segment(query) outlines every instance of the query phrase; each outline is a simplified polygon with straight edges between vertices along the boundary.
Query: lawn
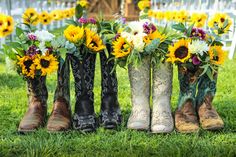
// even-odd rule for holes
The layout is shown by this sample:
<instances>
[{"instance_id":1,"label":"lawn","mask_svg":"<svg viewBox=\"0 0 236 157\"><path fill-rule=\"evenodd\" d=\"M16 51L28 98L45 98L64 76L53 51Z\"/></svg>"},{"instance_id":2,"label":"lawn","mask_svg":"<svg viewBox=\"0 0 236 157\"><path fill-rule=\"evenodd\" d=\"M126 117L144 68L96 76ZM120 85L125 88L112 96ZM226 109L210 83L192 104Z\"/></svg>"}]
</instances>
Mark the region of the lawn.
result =
<instances>
[{"instance_id":1,"label":"lawn","mask_svg":"<svg viewBox=\"0 0 236 157\"><path fill-rule=\"evenodd\" d=\"M123 124L118 131L110 131L99 128L96 133L85 134L75 131L71 131L63 133L50 134L43 128L34 133L20 136L17 132L18 125L27 108L26 83L15 72L6 70L3 58L0 62L0 152L0 156L197 156L201 157L206 156L232 156L236 156L236 68L236 58L233 60L228 60L224 67L220 71L218 83L218 89L216 97L214 101L215 106L225 123L225 128L218 132L210 132L201 130L197 133L191 134L182 134L174 131L170 134L153 134L149 132L140 132L128 130L126 126L131 107L130 98L130 91L127 70L118 68L119 90L119 101L121 105L123 116ZM56 83L56 74L47 77L47 86L49 91L48 108L48 115L51 112L54 92ZM95 103L96 113L99 114L100 100L100 66L97 62L95 85ZM176 69L174 71L174 82L172 100L172 110L174 111L177 102L178 94L178 85ZM75 101L74 97L73 80L71 76L71 104L73 110Z\"/></svg>"}]
</instances>

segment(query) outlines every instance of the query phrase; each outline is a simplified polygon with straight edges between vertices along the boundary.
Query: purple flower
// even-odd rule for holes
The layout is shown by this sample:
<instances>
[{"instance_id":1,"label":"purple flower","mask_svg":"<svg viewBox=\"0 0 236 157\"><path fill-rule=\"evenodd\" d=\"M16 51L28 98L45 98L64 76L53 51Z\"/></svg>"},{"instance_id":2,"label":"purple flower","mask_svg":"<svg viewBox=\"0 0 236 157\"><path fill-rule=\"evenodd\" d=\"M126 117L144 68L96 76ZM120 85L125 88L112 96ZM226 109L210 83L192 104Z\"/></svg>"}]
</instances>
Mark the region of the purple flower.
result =
<instances>
[{"instance_id":1,"label":"purple flower","mask_svg":"<svg viewBox=\"0 0 236 157\"><path fill-rule=\"evenodd\" d=\"M151 28L150 28L148 23L146 21L143 25L144 33L149 34L150 34L151 30Z\"/></svg>"},{"instance_id":2,"label":"purple flower","mask_svg":"<svg viewBox=\"0 0 236 157\"><path fill-rule=\"evenodd\" d=\"M117 40L121 35L118 33L117 33L114 38L113 41Z\"/></svg>"},{"instance_id":3,"label":"purple flower","mask_svg":"<svg viewBox=\"0 0 236 157\"><path fill-rule=\"evenodd\" d=\"M194 65L198 65L202 63L201 62L195 54L192 58L192 62Z\"/></svg>"},{"instance_id":4,"label":"purple flower","mask_svg":"<svg viewBox=\"0 0 236 157\"><path fill-rule=\"evenodd\" d=\"M206 36L206 32L202 29L198 28L193 28L191 33L190 37L196 37L202 40L204 40Z\"/></svg>"},{"instance_id":5,"label":"purple flower","mask_svg":"<svg viewBox=\"0 0 236 157\"><path fill-rule=\"evenodd\" d=\"M98 23L97 22L94 18L90 18L88 19L89 23L94 24Z\"/></svg>"},{"instance_id":6,"label":"purple flower","mask_svg":"<svg viewBox=\"0 0 236 157\"><path fill-rule=\"evenodd\" d=\"M82 24L87 24L88 22L89 21L85 18L81 17L78 21L79 22Z\"/></svg>"},{"instance_id":7,"label":"purple flower","mask_svg":"<svg viewBox=\"0 0 236 157\"><path fill-rule=\"evenodd\" d=\"M28 39L33 41L37 40L37 36L35 34L31 33L28 34Z\"/></svg>"},{"instance_id":8,"label":"purple flower","mask_svg":"<svg viewBox=\"0 0 236 157\"><path fill-rule=\"evenodd\" d=\"M121 23L124 24L126 23L126 18L122 17L123 18L120 18Z\"/></svg>"},{"instance_id":9,"label":"purple flower","mask_svg":"<svg viewBox=\"0 0 236 157\"><path fill-rule=\"evenodd\" d=\"M155 32L157 29L155 25L154 24L150 24L150 29L151 27L152 32Z\"/></svg>"},{"instance_id":10,"label":"purple flower","mask_svg":"<svg viewBox=\"0 0 236 157\"><path fill-rule=\"evenodd\" d=\"M156 25L154 25L151 23L146 22L143 24L144 32L144 33L149 34L155 32L157 30L155 26Z\"/></svg>"},{"instance_id":11,"label":"purple flower","mask_svg":"<svg viewBox=\"0 0 236 157\"><path fill-rule=\"evenodd\" d=\"M26 55L30 56L31 57L32 57L39 53L39 50L36 46L32 45L34 46L30 46L28 50L26 51Z\"/></svg>"}]
</instances>

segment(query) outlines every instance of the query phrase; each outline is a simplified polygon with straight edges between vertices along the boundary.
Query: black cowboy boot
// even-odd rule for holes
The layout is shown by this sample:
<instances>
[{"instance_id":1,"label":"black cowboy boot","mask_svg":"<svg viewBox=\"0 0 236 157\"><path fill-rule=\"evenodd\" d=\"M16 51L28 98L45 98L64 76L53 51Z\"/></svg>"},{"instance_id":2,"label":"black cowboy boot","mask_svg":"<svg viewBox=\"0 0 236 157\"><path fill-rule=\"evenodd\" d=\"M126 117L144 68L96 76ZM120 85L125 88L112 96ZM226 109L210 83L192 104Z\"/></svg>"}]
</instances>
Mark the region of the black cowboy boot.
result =
<instances>
[{"instance_id":1,"label":"black cowboy boot","mask_svg":"<svg viewBox=\"0 0 236 157\"><path fill-rule=\"evenodd\" d=\"M94 108L94 95L93 91L94 83L94 77L95 67L96 55L97 54L87 53L83 55L83 59L81 61L78 57L71 55L71 63L74 77L75 81L75 89L76 97L75 112L73 120L73 124L75 129L87 132L95 131L97 126L95 113Z\"/></svg>"},{"instance_id":2,"label":"black cowboy boot","mask_svg":"<svg viewBox=\"0 0 236 157\"><path fill-rule=\"evenodd\" d=\"M198 81L198 77L201 70L197 67L193 66L187 68L181 65L178 65L178 75L180 87L180 91L178 104L178 108L175 113L175 123L176 129L180 132L186 133L195 132L199 130L199 126L197 117L196 112L196 99L195 97L196 93L196 89Z\"/></svg>"},{"instance_id":3,"label":"black cowboy boot","mask_svg":"<svg viewBox=\"0 0 236 157\"><path fill-rule=\"evenodd\" d=\"M102 87L101 100L101 105L100 124L105 127L103 128L109 129L113 129L117 127L117 126L121 124L122 118L118 100L118 84L115 69L113 72L112 70L114 66L114 61L112 60L109 61L109 59L106 55L104 51L100 52L101 72L102 84L101 82ZM111 46L107 45L108 51L109 53L112 52Z\"/></svg>"},{"instance_id":4,"label":"black cowboy boot","mask_svg":"<svg viewBox=\"0 0 236 157\"><path fill-rule=\"evenodd\" d=\"M70 65L69 56L67 56L65 60L60 59L60 65L59 63L57 82L57 86L54 97L54 101L53 110L50 117L48 121L47 127L48 131L56 132L59 131L64 131L69 129L71 125L71 116L70 97Z\"/></svg>"},{"instance_id":5,"label":"black cowboy boot","mask_svg":"<svg viewBox=\"0 0 236 157\"><path fill-rule=\"evenodd\" d=\"M200 122L203 129L210 130L216 130L221 129L224 127L224 123L223 121L217 112L214 108L212 104L216 91L217 75L219 74L215 73L212 81L205 73L202 77L201 75L198 86L197 105L197 109Z\"/></svg>"},{"instance_id":6,"label":"black cowboy boot","mask_svg":"<svg viewBox=\"0 0 236 157\"><path fill-rule=\"evenodd\" d=\"M46 85L46 77L38 77L40 78L28 79L27 78L28 96L28 106L29 106L28 110L21 121L19 126L18 131L22 133L30 132L34 131L45 124L47 113L47 105L48 93Z\"/></svg>"}]
</instances>

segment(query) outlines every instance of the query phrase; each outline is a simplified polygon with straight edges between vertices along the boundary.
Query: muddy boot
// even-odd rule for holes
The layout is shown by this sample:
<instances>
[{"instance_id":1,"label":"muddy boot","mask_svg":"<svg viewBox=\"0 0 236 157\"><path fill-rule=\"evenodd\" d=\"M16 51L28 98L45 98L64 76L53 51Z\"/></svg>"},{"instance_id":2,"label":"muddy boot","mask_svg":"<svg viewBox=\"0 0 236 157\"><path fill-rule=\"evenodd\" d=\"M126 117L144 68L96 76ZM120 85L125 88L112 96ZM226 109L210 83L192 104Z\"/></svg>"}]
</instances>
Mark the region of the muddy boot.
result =
<instances>
[{"instance_id":1,"label":"muddy boot","mask_svg":"<svg viewBox=\"0 0 236 157\"><path fill-rule=\"evenodd\" d=\"M224 126L224 122L214 108L212 104L216 92L217 74L214 75L213 80L211 80L206 74L202 76L201 76L198 87L197 104L198 112L200 123L202 128L206 130L218 130L223 128Z\"/></svg>"},{"instance_id":2,"label":"muddy boot","mask_svg":"<svg viewBox=\"0 0 236 157\"><path fill-rule=\"evenodd\" d=\"M153 91L152 95L153 99L153 109L152 116L151 131L154 133L167 133L171 132L174 128L174 124L172 115L171 110L171 102L170 104L171 99L172 89L172 85L173 69L171 63L161 63L158 65L154 65L153 70Z\"/></svg>"},{"instance_id":3,"label":"muddy boot","mask_svg":"<svg viewBox=\"0 0 236 157\"><path fill-rule=\"evenodd\" d=\"M50 117L48 121L47 128L48 131L51 132L65 131L69 129L71 125L71 116L70 97L70 70L69 65L70 67L69 57L67 56L64 62L62 59L59 65L57 81L57 87L55 92L54 101L53 110Z\"/></svg>"},{"instance_id":4,"label":"muddy boot","mask_svg":"<svg viewBox=\"0 0 236 157\"><path fill-rule=\"evenodd\" d=\"M22 133L31 132L35 131L36 130L40 127L44 125L46 120L47 112L47 102L48 94L46 84L46 77L38 77L40 78L28 79L27 78L28 96L28 103L29 107L28 110L21 121L19 126L18 131Z\"/></svg>"},{"instance_id":5,"label":"muddy boot","mask_svg":"<svg viewBox=\"0 0 236 157\"><path fill-rule=\"evenodd\" d=\"M200 75L200 71L198 67L191 67L187 69L187 68L181 65L178 65L178 76L180 87L180 92L179 96L178 107L175 113L175 126L177 130L177 131L185 133L197 132L199 129L199 125L198 120L196 114L196 97L195 99L196 92L196 88L198 81L198 76Z\"/></svg>"},{"instance_id":6,"label":"muddy boot","mask_svg":"<svg viewBox=\"0 0 236 157\"><path fill-rule=\"evenodd\" d=\"M147 57L143 59L142 64L135 67L133 65L129 65L128 69L129 71L129 77L131 88L131 95L132 109L131 114L129 118L127 126L129 129L140 130L149 130L150 122L150 77L151 63L150 57Z\"/></svg>"}]
</instances>

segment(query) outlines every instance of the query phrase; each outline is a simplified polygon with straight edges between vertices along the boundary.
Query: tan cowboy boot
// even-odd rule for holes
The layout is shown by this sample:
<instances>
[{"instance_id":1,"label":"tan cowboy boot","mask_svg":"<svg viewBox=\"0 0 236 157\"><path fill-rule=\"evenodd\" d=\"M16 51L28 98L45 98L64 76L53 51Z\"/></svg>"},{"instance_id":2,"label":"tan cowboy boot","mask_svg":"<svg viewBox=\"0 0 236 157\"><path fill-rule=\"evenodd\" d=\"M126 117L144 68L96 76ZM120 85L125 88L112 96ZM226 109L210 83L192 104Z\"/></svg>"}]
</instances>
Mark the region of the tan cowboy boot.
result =
<instances>
[{"instance_id":1,"label":"tan cowboy boot","mask_svg":"<svg viewBox=\"0 0 236 157\"><path fill-rule=\"evenodd\" d=\"M44 125L47 113L47 105L46 103L48 96L46 85L46 77L39 77L41 78L29 79L27 80L28 92L29 101L28 102L29 106L28 110L21 121L19 125L18 131L22 133L31 132L35 131L35 130Z\"/></svg>"},{"instance_id":2,"label":"tan cowboy boot","mask_svg":"<svg viewBox=\"0 0 236 157\"><path fill-rule=\"evenodd\" d=\"M214 108L213 109L212 102L213 98L210 96L206 96L204 101L202 105L199 107L198 112L199 117L200 121L201 127L206 130L218 130L223 128L224 127L224 123L220 116L219 115Z\"/></svg>"},{"instance_id":3,"label":"tan cowboy boot","mask_svg":"<svg viewBox=\"0 0 236 157\"><path fill-rule=\"evenodd\" d=\"M167 133L171 132L174 128L174 124L172 115L171 111L171 107L170 103L172 91L172 73L173 73L172 69L172 65L169 63L161 63L158 65L154 65L153 70L153 96L152 94L153 100L153 109L152 116L151 131L154 133Z\"/></svg>"},{"instance_id":4,"label":"tan cowboy boot","mask_svg":"<svg viewBox=\"0 0 236 157\"><path fill-rule=\"evenodd\" d=\"M148 130L150 125L150 67L150 58L148 57L144 59L143 58L142 64L137 67L132 66L134 65L129 65L129 76L131 88L131 89L132 111L128 121L127 127L130 129L139 130Z\"/></svg>"},{"instance_id":5,"label":"tan cowboy boot","mask_svg":"<svg viewBox=\"0 0 236 157\"><path fill-rule=\"evenodd\" d=\"M64 99L59 99L55 101L54 105L53 110L50 117L48 121L47 128L47 130L51 132L64 131L69 129L71 125L71 112L69 106Z\"/></svg>"},{"instance_id":6,"label":"tan cowboy boot","mask_svg":"<svg viewBox=\"0 0 236 157\"><path fill-rule=\"evenodd\" d=\"M68 55L63 63L61 60L59 68L60 67L62 68L58 69L58 74L57 87L55 93L54 99L54 103L53 110L47 124L47 129L49 132L53 132L64 131L69 129L71 125L71 117L70 98L70 62L69 57Z\"/></svg>"},{"instance_id":7,"label":"tan cowboy boot","mask_svg":"<svg viewBox=\"0 0 236 157\"><path fill-rule=\"evenodd\" d=\"M208 130L218 130L223 128L224 126L224 122L214 108L212 104L214 96L216 92L217 74L216 72L215 74L212 81L206 74L202 76L201 77L199 81L198 89L197 104L198 108L198 112L200 123L203 129Z\"/></svg>"},{"instance_id":8,"label":"tan cowboy boot","mask_svg":"<svg viewBox=\"0 0 236 157\"><path fill-rule=\"evenodd\" d=\"M175 126L178 132L187 133L197 132L199 130L199 126L197 116L196 117L194 106L190 99L189 101L185 101L187 102L182 106L182 108L176 110L175 115Z\"/></svg>"}]
</instances>

